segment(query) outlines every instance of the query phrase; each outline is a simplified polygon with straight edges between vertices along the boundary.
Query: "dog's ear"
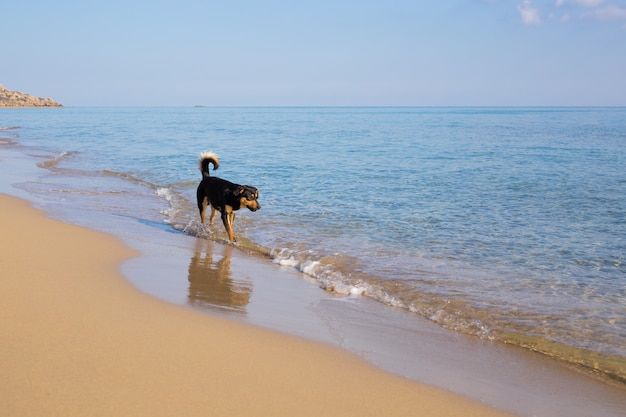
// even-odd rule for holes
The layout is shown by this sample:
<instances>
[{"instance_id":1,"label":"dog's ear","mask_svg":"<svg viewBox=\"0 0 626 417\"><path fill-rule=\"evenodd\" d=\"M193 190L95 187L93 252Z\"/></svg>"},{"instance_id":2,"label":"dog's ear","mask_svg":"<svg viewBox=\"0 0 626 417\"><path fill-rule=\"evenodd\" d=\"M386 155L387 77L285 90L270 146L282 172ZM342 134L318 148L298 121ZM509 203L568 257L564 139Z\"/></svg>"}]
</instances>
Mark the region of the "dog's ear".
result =
<instances>
[{"instance_id":1,"label":"dog's ear","mask_svg":"<svg viewBox=\"0 0 626 417\"><path fill-rule=\"evenodd\" d=\"M239 196L243 194L245 192L245 188L242 186L240 186L236 188L233 193L235 196Z\"/></svg>"}]
</instances>

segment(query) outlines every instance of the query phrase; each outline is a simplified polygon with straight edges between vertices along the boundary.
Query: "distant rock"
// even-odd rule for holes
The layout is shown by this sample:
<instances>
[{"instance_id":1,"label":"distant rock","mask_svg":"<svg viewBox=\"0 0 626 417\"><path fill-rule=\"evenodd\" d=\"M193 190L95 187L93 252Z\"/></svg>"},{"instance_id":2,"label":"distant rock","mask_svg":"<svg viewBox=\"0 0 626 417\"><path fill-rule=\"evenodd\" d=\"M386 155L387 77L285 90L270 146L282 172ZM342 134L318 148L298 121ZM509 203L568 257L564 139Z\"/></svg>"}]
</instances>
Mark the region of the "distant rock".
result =
<instances>
[{"instance_id":1,"label":"distant rock","mask_svg":"<svg viewBox=\"0 0 626 417\"><path fill-rule=\"evenodd\" d=\"M27 94L15 91L8 90L4 86L0 85L0 108L5 107L63 107L63 105L50 98L40 98Z\"/></svg>"}]
</instances>

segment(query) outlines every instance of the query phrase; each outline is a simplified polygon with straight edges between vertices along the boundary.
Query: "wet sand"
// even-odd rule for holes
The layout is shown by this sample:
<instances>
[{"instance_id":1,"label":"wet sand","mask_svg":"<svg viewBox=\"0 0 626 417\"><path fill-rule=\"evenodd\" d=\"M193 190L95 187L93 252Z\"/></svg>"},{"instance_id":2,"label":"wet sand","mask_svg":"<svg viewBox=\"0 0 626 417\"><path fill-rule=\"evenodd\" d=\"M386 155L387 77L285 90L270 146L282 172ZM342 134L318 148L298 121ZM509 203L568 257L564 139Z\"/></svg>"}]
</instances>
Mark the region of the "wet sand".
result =
<instances>
[{"instance_id":1,"label":"wet sand","mask_svg":"<svg viewBox=\"0 0 626 417\"><path fill-rule=\"evenodd\" d=\"M0 369L4 370L0 383L0 400L4 414L24 416L55 415L71 416L100 415L192 416L221 415L293 416L350 415L502 416L506 414L460 396L384 372L339 349L245 324L208 315L160 301L137 290L119 274L120 263L137 255L113 237L50 219L17 198L0 195L0 225L3 235L0 245Z\"/></svg>"}]
</instances>

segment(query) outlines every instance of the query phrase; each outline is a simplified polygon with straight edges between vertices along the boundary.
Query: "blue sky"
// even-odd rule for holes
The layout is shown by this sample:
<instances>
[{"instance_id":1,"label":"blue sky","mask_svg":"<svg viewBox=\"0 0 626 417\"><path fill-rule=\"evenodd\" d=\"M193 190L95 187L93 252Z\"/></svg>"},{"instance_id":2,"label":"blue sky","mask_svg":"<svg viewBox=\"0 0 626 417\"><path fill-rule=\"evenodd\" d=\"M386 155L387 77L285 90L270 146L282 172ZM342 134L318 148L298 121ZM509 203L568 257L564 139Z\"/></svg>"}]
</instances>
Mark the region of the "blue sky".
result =
<instances>
[{"instance_id":1,"label":"blue sky","mask_svg":"<svg viewBox=\"0 0 626 417\"><path fill-rule=\"evenodd\" d=\"M413 0L341 1L234 0L122 1L22 0L6 2L1 9L2 35L0 42L0 83L6 87L44 97L52 97L68 106L113 105L468 105L626 105L626 0L459 0L421 1Z\"/></svg>"}]
</instances>

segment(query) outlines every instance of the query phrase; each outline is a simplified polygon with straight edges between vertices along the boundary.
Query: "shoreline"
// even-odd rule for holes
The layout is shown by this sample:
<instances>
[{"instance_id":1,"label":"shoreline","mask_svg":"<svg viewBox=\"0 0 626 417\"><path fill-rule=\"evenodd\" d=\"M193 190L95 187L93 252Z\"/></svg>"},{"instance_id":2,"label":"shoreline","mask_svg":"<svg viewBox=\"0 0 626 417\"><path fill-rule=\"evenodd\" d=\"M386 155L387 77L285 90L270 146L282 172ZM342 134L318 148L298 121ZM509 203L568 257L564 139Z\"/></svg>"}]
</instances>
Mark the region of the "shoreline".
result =
<instances>
[{"instance_id":1,"label":"shoreline","mask_svg":"<svg viewBox=\"0 0 626 417\"><path fill-rule=\"evenodd\" d=\"M0 249L1 259L2 328L6 343L2 343L0 361L5 372L1 383L6 412L15 415L108 415L131 412L135 415L205 415L209 412L225 415L382 415L450 415L503 416L507 414L451 393L386 373L339 349L181 308L155 299L136 290L118 272L120 263L137 255L114 237L47 218L25 201L2 194L0 198L3 214L0 225L12 239L3 239Z\"/></svg>"}]
</instances>

